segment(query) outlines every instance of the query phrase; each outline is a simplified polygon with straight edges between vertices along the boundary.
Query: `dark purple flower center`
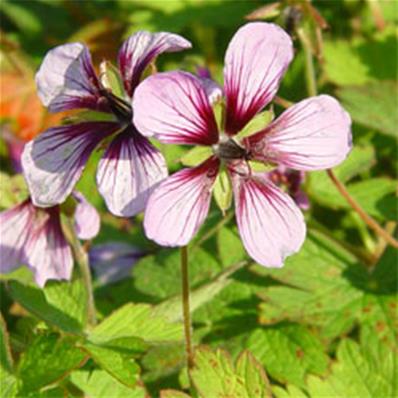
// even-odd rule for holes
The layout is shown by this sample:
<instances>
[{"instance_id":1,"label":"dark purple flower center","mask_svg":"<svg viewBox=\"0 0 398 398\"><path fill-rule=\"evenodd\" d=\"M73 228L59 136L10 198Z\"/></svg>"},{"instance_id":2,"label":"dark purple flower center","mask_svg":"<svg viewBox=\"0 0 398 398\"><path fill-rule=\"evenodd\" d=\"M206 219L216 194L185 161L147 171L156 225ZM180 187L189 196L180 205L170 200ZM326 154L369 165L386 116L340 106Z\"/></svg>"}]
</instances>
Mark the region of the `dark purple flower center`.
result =
<instances>
[{"instance_id":1,"label":"dark purple flower center","mask_svg":"<svg viewBox=\"0 0 398 398\"><path fill-rule=\"evenodd\" d=\"M131 106L128 102L123 99L119 97L114 95L111 91L105 88L100 88L99 92L101 96L100 100L106 101L111 111L116 117L121 124L131 123L132 117L132 110Z\"/></svg>"},{"instance_id":2,"label":"dark purple flower center","mask_svg":"<svg viewBox=\"0 0 398 398\"><path fill-rule=\"evenodd\" d=\"M239 145L236 141L232 139L228 139L228 140L220 142L214 149L215 153L219 158L224 160L249 159L250 155L249 151L245 148Z\"/></svg>"}]
</instances>

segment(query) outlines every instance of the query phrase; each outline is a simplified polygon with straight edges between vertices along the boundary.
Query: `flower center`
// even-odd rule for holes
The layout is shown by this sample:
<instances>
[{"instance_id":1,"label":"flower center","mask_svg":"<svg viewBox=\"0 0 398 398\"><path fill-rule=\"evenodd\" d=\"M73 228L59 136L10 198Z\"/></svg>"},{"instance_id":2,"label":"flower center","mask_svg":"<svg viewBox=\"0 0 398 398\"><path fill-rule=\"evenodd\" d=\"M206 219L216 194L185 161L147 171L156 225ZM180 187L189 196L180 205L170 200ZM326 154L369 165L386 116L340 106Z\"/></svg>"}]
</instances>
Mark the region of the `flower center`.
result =
<instances>
[{"instance_id":1,"label":"flower center","mask_svg":"<svg viewBox=\"0 0 398 398\"><path fill-rule=\"evenodd\" d=\"M105 88L101 88L100 91L101 96L106 100L112 112L122 124L131 123L132 117L132 109L130 104L126 101L119 97L115 95L109 90Z\"/></svg>"},{"instance_id":2,"label":"flower center","mask_svg":"<svg viewBox=\"0 0 398 398\"><path fill-rule=\"evenodd\" d=\"M219 144L213 146L213 150L216 156L217 156L221 159L226 160L243 159L247 159L249 155L248 151L243 147L238 144L235 140L229 138L225 141L221 141Z\"/></svg>"}]
</instances>

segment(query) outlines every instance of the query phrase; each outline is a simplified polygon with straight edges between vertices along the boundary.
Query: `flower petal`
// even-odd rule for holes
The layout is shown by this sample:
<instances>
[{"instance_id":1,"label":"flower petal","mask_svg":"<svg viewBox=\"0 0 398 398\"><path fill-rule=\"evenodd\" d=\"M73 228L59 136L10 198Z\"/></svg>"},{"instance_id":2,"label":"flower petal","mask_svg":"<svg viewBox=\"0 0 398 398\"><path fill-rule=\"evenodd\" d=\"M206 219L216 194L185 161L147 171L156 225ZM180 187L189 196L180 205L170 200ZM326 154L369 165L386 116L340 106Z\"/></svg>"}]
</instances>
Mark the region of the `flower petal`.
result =
<instances>
[{"instance_id":1,"label":"flower petal","mask_svg":"<svg viewBox=\"0 0 398 398\"><path fill-rule=\"evenodd\" d=\"M210 104L214 104L222 99L223 95L223 90L219 84L210 78L206 78L200 77L199 78L205 90L209 100Z\"/></svg>"},{"instance_id":2,"label":"flower petal","mask_svg":"<svg viewBox=\"0 0 398 398\"><path fill-rule=\"evenodd\" d=\"M97 245L91 248L89 253L90 265L94 270L97 279L103 284L111 283L131 276L131 269L144 253L137 248L124 242L108 242L108 243Z\"/></svg>"},{"instance_id":3,"label":"flower petal","mask_svg":"<svg viewBox=\"0 0 398 398\"><path fill-rule=\"evenodd\" d=\"M145 213L144 226L147 237L164 246L182 246L188 244L194 236L204 221L208 213L211 197L211 189L217 175L219 167L219 160L213 157L196 167L188 169L184 169L176 173L161 183L151 196L148 202Z\"/></svg>"},{"instance_id":4,"label":"flower petal","mask_svg":"<svg viewBox=\"0 0 398 398\"><path fill-rule=\"evenodd\" d=\"M97 181L99 190L104 198L109 209L114 215L127 217L134 215L144 210L149 197L152 192L161 181L168 176L166 163L162 155L148 140L133 129L130 129L116 136L110 144L99 164L97 175Z\"/></svg>"},{"instance_id":5,"label":"flower petal","mask_svg":"<svg viewBox=\"0 0 398 398\"><path fill-rule=\"evenodd\" d=\"M186 72L175 71L173 72L159 73L146 79L138 86L133 99L134 123L140 132L146 136L154 136L161 141L167 143L199 145L211 145L218 142L218 132L215 118L205 90L198 78Z\"/></svg>"},{"instance_id":6,"label":"flower petal","mask_svg":"<svg viewBox=\"0 0 398 398\"><path fill-rule=\"evenodd\" d=\"M349 114L342 107L336 99L327 95L322 95L304 100L289 108L263 131L249 137L249 146L252 154L257 160L276 162L298 170L316 170L334 167L345 159L352 147L351 121Z\"/></svg>"},{"instance_id":7,"label":"flower petal","mask_svg":"<svg viewBox=\"0 0 398 398\"><path fill-rule=\"evenodd\" d=\"M25 260L25 245L29 235L29 227L34 216L34 208L28 200L12 208L0 213L0 272L3 273L9 272L23 264Z\"/></svg>"},{"instance_id":8,"label":"flower petal","mask_svg":"<svg viewBox=\"0 0 398 398\"><path fill-rule=\"evenodd\" d=\"M36 82L39 96L43 104L52 112L57 112L72 109L86 108L94 110L107 110L106 103L100 102L99 85L92 63L91 56L87 47L80 43L71 43L59 46L49 51L46 55L36 75Z\"/></svg>"},{"instance_id":9,"label":"flower petal","mask_svg":"<svg viewBox=\"0 0 398 398\"><path fill-rule=\"evenodd\" d=\"M22 157L22 162L24 173L32 198L33 203L38 206L47 207L63 202L72 191L74 186L78 180L91 153L102 139L113 133L119 128L118 124L110 122L88 122L51 128L26 145Z\"/></svg>"},{"instance_id":10,"label":"flower petal","mask_svg":"<svg viewBox=\"0 0 398 398\"><path fill-rule=\"evenodd\" d=\"M305 238L306 229L302 213L291 198L280 190L263 176L245 177L234 175L233 180L236 208L236 217L238 226L243 243L249 255L260 264L269 267L282 267L285 258L299 250Z\"/></svg>"},{"instance_id":11,"label":"flower petal","mask_svg":"<svg viewBox=\"0 0 398 398\"><path fill-rule=\"evenodd\" d=\"M86 199L83 194L75 190L72 194L75 199L77 203L74 216L74 226L76 234L79 239L88 240L92 239L99 233L100 227L100 217L97 211Z\"/></svg>"},{"instance_id":12,"label":"flower petal","mask_svg":"<svg viewBox=\"0 0 398 398\"><path fill-rule=\"evenodd\" d=\"M8 272L23 264L28 265L33 270L37 284L42 287L48 279L70 279L73 265L73 260L71 250L63 234L60 222L60 212L58 206L47 209L36 208L29 199L19 205L0 214L0 233L1 237L0 252L0 272Z\"/></svg>"},{"instance_id":13,"label":"flower petal","mask_svg":"<svg viewBox=\"0 0 398 398\"><path fill-rule=\"evenodd\" d=\"M42 288L45 284L48 279L60 280L70 280L73 266L73 259L71 250L66 240L61 227L60 218L60 211L58 206L47 209L36 209L35 219L32 225L28 242L26 243L25 254L27 263L34 271L36 283Z\"/></svg>"},{"instance_id":14,"label":"flower petal","mask_svg":"<svg viewBox=\"0 0 398 398\"><path fill-rule=\"evenodd\" d=\"M224 79L224 86L227 103L226 112L226 132L230 135L238 133L253 117L257 113L271 101L277 91L282 77L293 57L293 45L289 35L278 26L270 23L257 22L247 24L238 30L230 42L225 56Z\"/></svg>"},{"instance_id":15,"label":"flower petal","mask_svg":"<svg viewBox=\"0 0 398 398\"><path fill-rule=\"evenodd\" d=\"M176 52L193 47L189 41L178 35L165 32L153 33L145 31L139 31L126 40L119 51L118 61L126 91L131 98L135 89L139 83L143 72L148 65L160 54L164 52Z\"/></svg>"}]
</instances>

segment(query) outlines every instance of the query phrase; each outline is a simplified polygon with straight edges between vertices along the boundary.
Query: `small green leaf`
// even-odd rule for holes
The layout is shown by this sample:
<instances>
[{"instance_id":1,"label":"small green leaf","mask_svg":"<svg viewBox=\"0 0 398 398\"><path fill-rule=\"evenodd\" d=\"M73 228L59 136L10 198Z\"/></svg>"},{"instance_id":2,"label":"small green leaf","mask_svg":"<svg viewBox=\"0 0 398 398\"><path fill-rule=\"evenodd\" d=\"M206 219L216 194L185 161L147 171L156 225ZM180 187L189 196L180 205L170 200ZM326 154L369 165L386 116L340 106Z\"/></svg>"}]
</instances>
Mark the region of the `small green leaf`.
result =
<instances>
[{"instance_id":1,"label":"small green leaf","mask_svg":"<svg viewBox=\"0 0 398 398\"><path fill-rule=\"evenodd\" d=\"M29 193L24 179L22 175L20 174L14 176L10 176L0 171L0 209L7 209L16 205L24 201L29 197Z\"/></svg>"},{"instance_id":2,"label":"small green leaf","mask_svg":"<svg viewBox=\"0 0 398 398\"><path fill-rule=\"evenodd\" d=\"M82 346L94 360L98 365L123 384L129 387L134 387L138 381L140 368L131 355L125 354L119 351L113 350L105 346L97 345L87 342Z\"/></svg>"},{"instance_id":3,"label":"small green leaf","mask_svg":"<svg viewBox=\"0 0 398 398\"><path fill-rule=\"evenodd\" d=\"M235 368L228 353L221 350L214 352L207 348L203 347L195 350L195 364L190 373L193 383L201 398L221 398L225 397L244 398L267 398L271 396L269 384L264 371L261 366L250 353L246 352L242 353L239 357Z\"/></svg>"},{"instance_id":4,"label":"small green leaf","mask_svg":"<svg viewBox=\"0 0 398 398\"><path fill-rule=\"evenodd\" d=\"M237 263L247 258L246 253L236 227L235 226L231 227L224 227L220 229L217 233L217 243L218 253L222 263L226 266Z\"/></svg>"},{"instance_id":5,"label":"small green leaf","mask_svg":"<svg viewBox=\"0 0 398 398\"><path fill-rule=\"evenodd\" d=\"M305 376L310 373L320 374L324 374L327 369L329 360L327 355L323 351L323 347L320 341L303 326L296 324L281 324L271 328L257 329L252 333L247 342L247 346L259 359L269 374L275 379L283 383L289 382L301 387L305 386Z\"/></svg>"},{"instance_id":6,"label":"small green leaf","mask_svg":"<svg viewBox=\"0 0 398 398\"><path fill-rule=\"evenodd\" d=\"M396 82L392 81L378 81L373 83L369 83L362 86L351 86L342 88L338 91L338 95L341 99L343 104L355 122L384 134L397 138L398 115L396 111L396 99L398 95L398 86Z\"/></svg>"},{"instance_id":7,"label":"small green leaf","mask_svg":"<svg viewBox=\"0 0 398 398\"><path fill-rule=\"evenodd\" d=\"M382 397L394 397L398 393L396 381L398 376L397 371L397 361L396 353L390 350L384 348L382 362L374 364L366 358L366 352L355 342L349 339L345 339L341 341L337 350L337 360L332 367L331 374L326 378L321 379L314 376L308 377L308 391L311 397L328 396L343 396L367 398Z\"/></svg>"},{"instance_id":8,"label":"small green leaf","mask_svg":"<svg viewBox=\"0 0 398 398\"><path fill-rule=\"evenodd\" d=\"M212 151L211 147L207 146L196 146L190 150L183 155L180 159L181 163L185 166L193 167L198 165L204 161L212 155Z\"/></svg>"},{"instance_id":9,"label":"small green leaf","mask_svg":"<svg viewBox=\"0 0 398 398\"><path fill-rule=\"evenodd\" d=\"M274 117L274 113L271 111L263 111L250 120L250 122L236 135L237 139L242 139L249 136L254 134L260 131L266 127L270 124Z\"/></svg>"},{"instance_id":10,"label":"small green leaf","mask_svg":"<svg viewBox=\"0 0 398 398\"><path fill-rule=\"evenodd\" d=\"M101 82L105 88L110 90L114 95L120 98L125 98L125 94L123 82L118 68L117 68L108 61L103 61L100 65L100 78Z\"/></svg>"},{"instance_id":11,"label":"small green leaf","mask_svg":"<svg viewBox=\"0 0 398 398\"><path fill-rule=\"evenodd\" d=\"M228 172L223 167L218 174L215 182L213 187L213 191L214 197L216 202L223 214L230 208L232 201L232 195L233 197L232 188L232 184Z\"/></svg>"},{"instance_id":12,"label":"small green leaf","mask_svg":"<svg viewBox=\"0 0 398 398\"><path fill-rule=\"evenodd\" d=\"M62 121L63 124L73 124L85 122L115 122L115 116L110 113L101 112L97 111L88 110L86 111L82 111L74 115L65 117Z\"/></svg>"},{"instance_id":13,"label":"small green leaf","mask_svg":"<svg viewBox=\"0 0 398 398\"><path fill-rule=\"evenodd\" d=\"M249 161L250 168L255 172L269 172L275 169L276 167L276 165L270 163L266 163L258 161Z\"/></svg>"},{"instance_id":14,"label":"small green leaf","mask_svg":"<svg viewBox=\"0 0 398 398\"><path fill-rule=\"evenodd\" d=\"M86 357L82 350L76 348L70 340L66 338L61 338L55 334L44 334L36 337L25 352L22 354L17 371L19 377L22 381L24 391L33 391L50 384L64 377L75 368L80 366Z\"/></svg>"},{"instance_id":15,"label":"small green leaf","mask_svg":"<svg viewBox=\"0 0 398 398\"><path fill-rule=\"evenodd\" d=\"M61 282L51 281L47 283L44 289L40 289L32 285L26 285L16 281L10 281L8 286L11 296L25 308L39 318L60 329L66 332L81 334L86 322L86 293L82 283L78 278L70 282Z\"/></svg>"},{"instance_id":16,"label":"small green leaf","mask_svg":"<svg viewBox=\"0 0 398 398\"><path fill-rule=\"evenodd\" d=\"M94 370L92 371L81 370L72 372L71 377L71 382L83 391L85 396L89 396L91 398L103 398L107 397L118 398L144 398L148 396L146 393L145 388L138 384L132 388L127 387L119 382L105 371L101 370Z\"/></svg>"},{"instance_id":17,"label":"small green leaf","mask_svg":"<svg viewBox=\"0 0 398 398\"><path fill-rule=\"evenodd\" d=\"M156 344L182 340L182 325L167 322L165 318L157 314L150 305L142 304L135 304L129 303L118 309L105 319L90 332L89 337L90 341L97 344L102 344L118 338L134 336L140 338L146 342L152 344Z\"/></svg>"}]
</instances>

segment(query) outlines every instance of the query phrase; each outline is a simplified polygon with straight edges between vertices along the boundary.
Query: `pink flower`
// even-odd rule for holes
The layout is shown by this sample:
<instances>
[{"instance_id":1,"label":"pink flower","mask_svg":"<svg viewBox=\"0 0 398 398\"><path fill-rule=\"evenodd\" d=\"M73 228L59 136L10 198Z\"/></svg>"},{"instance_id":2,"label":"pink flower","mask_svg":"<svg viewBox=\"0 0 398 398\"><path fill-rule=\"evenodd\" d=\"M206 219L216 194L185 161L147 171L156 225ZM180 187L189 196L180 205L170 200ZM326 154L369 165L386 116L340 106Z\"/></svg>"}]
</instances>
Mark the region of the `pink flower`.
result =
<instances>
[{"instance_id":1,"label":"pink flower","mask_svg":"<svg viewBox=\"0 0 398 398\"><path fill-rule=\"evenodd\" d=\"M118 63L124 90L124 97L118 97L103 85L101 80L96 76L88 49L81 42L62 45L48 52L36 76L39 97L52 113L73 109L85 109L103 113L102 120L93 120L51 128L26 145L22 160L24 172L35 206L50 207L63 202L72 191L80 177L91 154L99 145L101 141L108 140L107 148L98 166L97 177L98 187L112 213L121 216L131 216L143 210L149 195L157 184L167 176L167 168L163 156L149 141L138 132L132 121L131 99L146 67L161 53L177 51L192 47L188 41L177 35L166 33L150 33L142 31L133 35L122 45L118 57Z\"/></svg>"},{"instance_id":2,"label":"pink flower","mask_svg":"<svg viewBox=\"0 0 398 398\"><path fill-rule=\"evenodd\" d=\"M73 266L73 259L71 249L62 231L60 215L61 211L58 205L46 208L38 208L32 202L30 198L16 206L0 213L0 273L9 272L23 264L27 265L33 270L37 284L43 287L48 279L62 280L60 279L70 280ZM99 233L100 223L99 216L94 207L92 207L80 193L74 191L73 195L77 203L74 215L75 222L74 226L76 234L80 239L91 239Z\"/></svg>"},{"instance_id":3,"label":"pink flower","mask_svg":"<svg viewBox=\"0 0 398 398\"><path fill-rule=\"evenodd\" d=\"M307 99L291 107L269 125L249 137L241 138L237 135L257 113L270 103L277 91L281 79L293 57L293 46L290 37L277 25L265 23L250 23L239 29L230 43L225 56L224 79L225 107L224 124L219 128L205 89L200 79L188 73L176 71L152 76L139 85L133 100L134 122L143 135L155 137L166 143L211 146L213 155L197 167L182 170L163 181L149 199L145 214L144 225L147 236L162 245L175 246L186 245L196 233L208 214L212 188L221 167L226 168L233 187L238 228L247 252L260 264L271 267L281 267L285 257L299 250L305 238L306 229L302 214L292 199L271 182L266 173L254 173L248 162L253 160L285 166L298 170L315 170L333 167L345 159L351 147L350 117L333 97L323 95Z\"/></svg>"}]
</instances>

